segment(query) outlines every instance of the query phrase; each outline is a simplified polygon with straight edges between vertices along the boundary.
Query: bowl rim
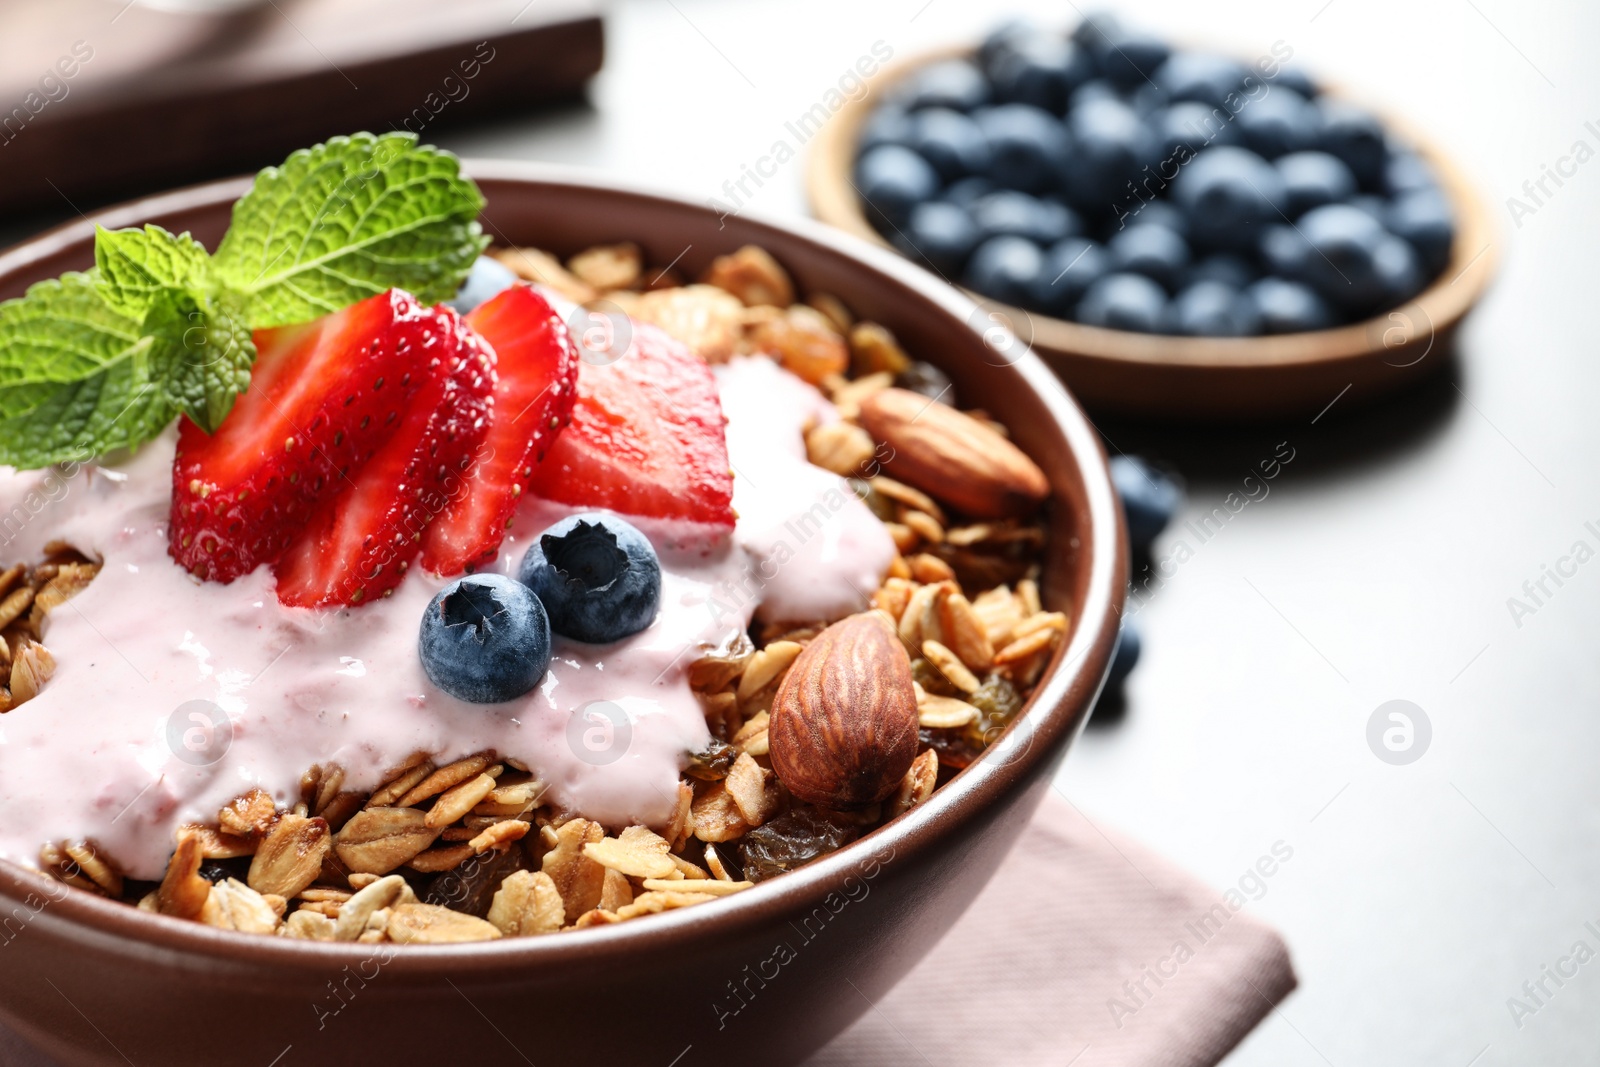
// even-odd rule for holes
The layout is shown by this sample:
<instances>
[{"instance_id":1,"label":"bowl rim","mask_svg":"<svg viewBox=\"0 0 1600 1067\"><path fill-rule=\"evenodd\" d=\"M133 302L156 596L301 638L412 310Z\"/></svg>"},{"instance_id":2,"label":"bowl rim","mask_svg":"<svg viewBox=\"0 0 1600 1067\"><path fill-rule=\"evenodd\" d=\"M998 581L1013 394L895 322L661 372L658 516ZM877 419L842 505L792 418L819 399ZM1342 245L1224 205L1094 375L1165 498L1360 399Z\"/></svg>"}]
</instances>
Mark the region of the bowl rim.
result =
<instances>
[{"instance_id":1,"label":"bowl rim","mask_svg":"<svg viewBox=\"0 0 1600 1067\"><path fill-rule=\"evenodd\" d=\"M820 902L868 861L888 853L895 862L936 847L939 839L998 800L1081 729L1107 674L1125 596L1127 553L1123 521L1097 434L1080 408L1036 354L1025 350L1012 365L1046 410L1068 445L1070 468L1082 484L1088 527L1074 533L1075 551L1087 554L1083 602L1074 605L1069 638L1050 661L1029 703L1002 738L914 811L805 866L707 907L675 909L644 923L620 923L546 937L513 938L455 945L413 945L392 953L386 971L423 978L622 958L651 949L688 948L706 934L755 930L773 915ZM374 946L235 933L151 913L63 885L32 869L0 858L0 898L20 900L47 894L55 928L72 941L127 948L128 943L240 965L302 970L335 968L371 956ZM38 235L0 254L0 277L16 275L91 238L96 224L120 228L171 212L213 209L236 200L252 179L244 177L210 182L115 205ZM978 306L965 295L886 250L807 219L741 213L741 224L796 236L828 253L853 258L966 323ZM479 182L561 186L613 194L715 216L711 208L643 184L568 165L465 158L462 169Z\"/></svg>"},{"instance_id":2,"label":"bowl rim","mask_svg":"<svg viewBox=\"0 0 1600 1067\"><path fill-rule=\"evenodd\" d=\"M1362 105L1433 167L1456 215L1457 231L1448 262L1422 291L1402 305L1382 310L1365 319L1318 331L1237 337L1197 337L1139 333L1086 325L997 301L950 281L1017 333L1015 322L1028 323L1034 346L1078 360L1150 368L1222 371L1285 370L1368 362L1402 343L1390 341L1396 315L1414 309L1426 321L1426 335L1445 335L1476 305L1496 272L1498 228L1479 193L1450 155L1410 123L1386 108L1376 107L1334 83L1318 82L1321 93ZM846 102L818 134L807 156L805 182L809 204L817 218L879 247L894 250L868 221L851 177L858 130L890 90L920 70L939 61L974 58L978 46L966 43L923 50L892 62L867 81L867 92ZM1418 332L1409 319L1404 325L1406 343ZM1185 45L1193 49L1228 54L1227 50Z\"/></svg>"}]
</instances>

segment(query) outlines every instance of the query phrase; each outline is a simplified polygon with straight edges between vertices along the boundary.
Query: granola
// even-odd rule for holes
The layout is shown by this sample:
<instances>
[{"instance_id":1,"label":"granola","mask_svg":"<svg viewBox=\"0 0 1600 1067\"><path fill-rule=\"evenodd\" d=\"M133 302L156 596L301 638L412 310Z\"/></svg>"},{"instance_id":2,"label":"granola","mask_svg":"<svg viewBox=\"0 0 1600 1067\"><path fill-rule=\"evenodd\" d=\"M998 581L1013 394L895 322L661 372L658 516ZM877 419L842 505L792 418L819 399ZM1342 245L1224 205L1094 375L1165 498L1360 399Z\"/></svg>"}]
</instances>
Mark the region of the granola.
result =
<instances>
[{"instance_id":1,"label":"granola","mask_svg":"<svg viewBox=\"0 0 1600 1067\"><path fill-rule=\"evenodd\" d=\"M160 882L129 879L93 840L55 841L41 848L40 867L73 886L166 915L241 932L326 941L445 943L534 936L621 922L727 898L835 850L928 800L942 783L976 759L1014 720L1071 627L1067 614L1043 609L1037 582L1047 530L1033 513L972 513L954 505L937 480L898 478L885 441L863 422L888 389L939 381L942 376L911 358L886 327L854 318L843 300L824 292L803 296L775 258L753 246L719 257L693 285L646 264L638 246L624 243L586 249L566 261L537 249L501 249L492 255L521 276L598 309L621 307L638 321L654 323L714 364L741 355L764 354L830 398L836 418L816 421L803 435L810 463L845 479L893 541L895 551L869 604L909 663L915 706L915 755L876 802L836 810L797 799L773 765L774 730L789 677L835 618L783 623L759 620L728 646L702 648L685 675L704 712L710 744L684 756L670 816L659 825L608 825L569 808L515 754L416 751L369 789L352 789L343 766L322 762L305 772L298 797L278 800L260 788L244 792L206 824L184 826ZM43 642L46 618L94 580L99 563L61 545L47 559L0 572L1 710L18 706L49 684L53 656ZM981 412L961 416L942 387L924 400L979 427L985 447L1010 449L1003 427Z\"/></svg>"}]
</instances>

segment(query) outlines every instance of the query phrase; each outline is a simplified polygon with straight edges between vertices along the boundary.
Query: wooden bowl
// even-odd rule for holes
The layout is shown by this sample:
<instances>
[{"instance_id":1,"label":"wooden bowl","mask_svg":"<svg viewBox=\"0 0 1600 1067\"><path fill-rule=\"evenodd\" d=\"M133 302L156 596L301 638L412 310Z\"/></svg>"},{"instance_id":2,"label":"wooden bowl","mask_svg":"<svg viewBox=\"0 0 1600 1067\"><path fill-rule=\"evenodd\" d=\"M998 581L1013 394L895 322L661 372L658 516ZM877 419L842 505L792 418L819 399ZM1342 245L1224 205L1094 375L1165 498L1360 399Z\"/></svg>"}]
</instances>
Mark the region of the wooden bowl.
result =
<instances>
[{"instance_id":1,"label":"wooden bowl","mask_svg":"<svg viewBox=\"0 0 1600 1067\"><path fill-rule=\"evenodd\" d=\"M1434 169L1454 209L1458 229L1448 265L1426 289L1409 303L1361 322L1315 332L1239 338L1205 338L1142 334L1088 326L1009 306L972 292L982 310L978 327L991 331L998 361L1015 348L1005 330L1043 357L1089 408L1119 413L1212 420L1317 414L1340 396L1344 403L1377 397L1420 379L1445 363L1456 327L1486 289L1494 270L1494 224L1459 169L1428 140L1387 115L1379 115L1387 128L1402 135ZM807 190L814 214L821 220L864 239L890 248L868 221L852 180L856 141L863 123L892 87L932 62L972 56L971 48L927 52L891 65L869 83L869 92L848 102L820 131L807 162Z\"/></svg>"},{"instance_id":2,"label":"wooden bowl","mask_svg":"<svg viewBox=\"0 0 1600 1067\"><path fill-rule=\"evenodd\" d=\"M1048 607L1069 612L1073 629L1024 711L1001 740L914 811L815 863L726 900L627 923L556 935L455 946L388 946L314 942L239 934L150 914L66 887L13 864L0 861L0 1020L66 1065L395 1064L489 1062L554 1064L799 1063L861 1015L936 943L982 888L1029 819L1101 687L1115 642L1127 573L1121 516L1096 433L1047 368L1031 355L997 368L969 321L974 303L896 256L806 220L782 225L719 216L701 205L544 165L466 163L486 196L485 227L499 242L535 245L566 255L598 242L637 240L653 264L674 262L693 277L715 256L755 242L777 256L802 290L832 292L951 375L963 400L1009 422L1014 440L1045 469L1052 491L1042 593ZM108 210L0 254L0 299L18 295L31 283L92 264L93 223L117 228L151 221L215 247L246 180L201 186Z\"/></svg>"}]
</instances>

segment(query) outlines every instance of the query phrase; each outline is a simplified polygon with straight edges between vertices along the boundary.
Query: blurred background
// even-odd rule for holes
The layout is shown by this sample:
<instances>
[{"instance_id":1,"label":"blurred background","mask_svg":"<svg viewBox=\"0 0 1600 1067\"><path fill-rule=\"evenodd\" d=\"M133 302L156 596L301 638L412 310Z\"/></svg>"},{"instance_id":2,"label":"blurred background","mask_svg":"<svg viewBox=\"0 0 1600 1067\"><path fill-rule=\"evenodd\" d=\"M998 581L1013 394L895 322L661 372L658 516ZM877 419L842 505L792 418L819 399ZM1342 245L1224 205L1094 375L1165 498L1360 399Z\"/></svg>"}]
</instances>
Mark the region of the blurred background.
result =
<instances>
[{"instance_id":1,"label":"blurred background","mask_svg":"<svg viewBox=\"0 0 1600 1067\"><path fill-rule=\"evenodd\" d=\"M1333 405L1315 420L1218 426L1096 417L1109 453L1143 454L1183 475L1188 502L1152 551L1159 560L1184 539L1193 551L1164 582L1132 598L1144 654L1121 695L1107 698L1063 767L1057 788L1093 821L1127 830L1224 890L1281 842L1293 850L1274 876L1243 886L1251 910L1287 937L1303 984L1227 1062L1238 1065L1487 1065L1590 1061L1600 1033L1600 965L1558 964L1580 941L1600 951L1600 778L1593 765L1600 748L1600 568L1579 567L1524 614L1510 604L1581 540L1600 548L1600 427L1592 319L1600 172L1600 76L1588 54L1600 35L1600 7L1483 0L1288 0L1194 4L1132 0L1115 8L1123 18L1176 40L1252 57L1287 42L1295 66L1423 129L1471 177L1497 225L1498 281L1460 334L1456 358L1419 388L1367 407ZM153 189L278 162L285 149L353 128L410 128L460 155L552 161L596 168L706 203L783 143L795 152L746 197L745 210L784 217L805 213L804 140L788 125L833 90L861 56L973 42L1003 17L1025 14L1066 29L1083 14L1071 4L812 0L457 0L449 4L269 0L203 16L117 0L0 3L0 238L7 244L86 210ZM1368 720L1391 700L1411 701L1432 727L1426 751L1405 766L1386 762L1368 742ZM1269 490L1207 538L1189 532L1264 460L1293 453ZM1586 162L1527 214L1506 206L1583 141ZM44 104L8 125L3 111L32 98Z\"/></svg>"}]
</instances>

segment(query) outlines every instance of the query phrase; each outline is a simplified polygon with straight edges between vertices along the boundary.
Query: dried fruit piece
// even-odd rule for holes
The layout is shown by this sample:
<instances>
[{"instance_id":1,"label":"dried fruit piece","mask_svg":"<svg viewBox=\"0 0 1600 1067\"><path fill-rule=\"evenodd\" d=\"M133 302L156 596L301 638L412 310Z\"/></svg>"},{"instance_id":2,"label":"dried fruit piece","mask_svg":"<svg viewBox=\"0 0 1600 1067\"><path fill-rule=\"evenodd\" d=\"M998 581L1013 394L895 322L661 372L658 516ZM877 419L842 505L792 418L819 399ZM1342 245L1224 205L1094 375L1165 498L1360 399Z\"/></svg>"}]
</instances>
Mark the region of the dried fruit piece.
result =
<instances>
[{"instance_id":1,"label":"dried fruit piece","mask_svg":"<svg viewBox=\"0 0 1600 1067\"><path fill-rule=\"evenodd\" d=\"M811 808L798 805L763 826L748 833L739 841L738 846L746 878L758 881L795 869L821 856L838 850L859 836L859 828Z\"/></svg>"},{"instance_id":2,"label":"dried fruit piece","mask_svg":"<svg viewBox=\"0 0 1600 1067\"><path fill-rule=\"evenodd\" d=\"M824 315L808 307L796 305L779 316L757 324L749 333L751 347L775 357L785 369L811 384L820 385L830 377L842 373L849 364L849 352L845 343Z\"/></svg>"},{"instance_id":3,"label":"dried fruit piece","mask_svg":"<svg viewBox=\"0 0 1600 1067\"><path fill-rule=\"evenodd\" d=\"M917 753L917 711L909 659L886 614L867 611L828 626L796 659L777 692L768 729L772 766L789 792L799 799L833 809L855 807L882 800L893 791Z\"/></svg>"}]
</instances>

